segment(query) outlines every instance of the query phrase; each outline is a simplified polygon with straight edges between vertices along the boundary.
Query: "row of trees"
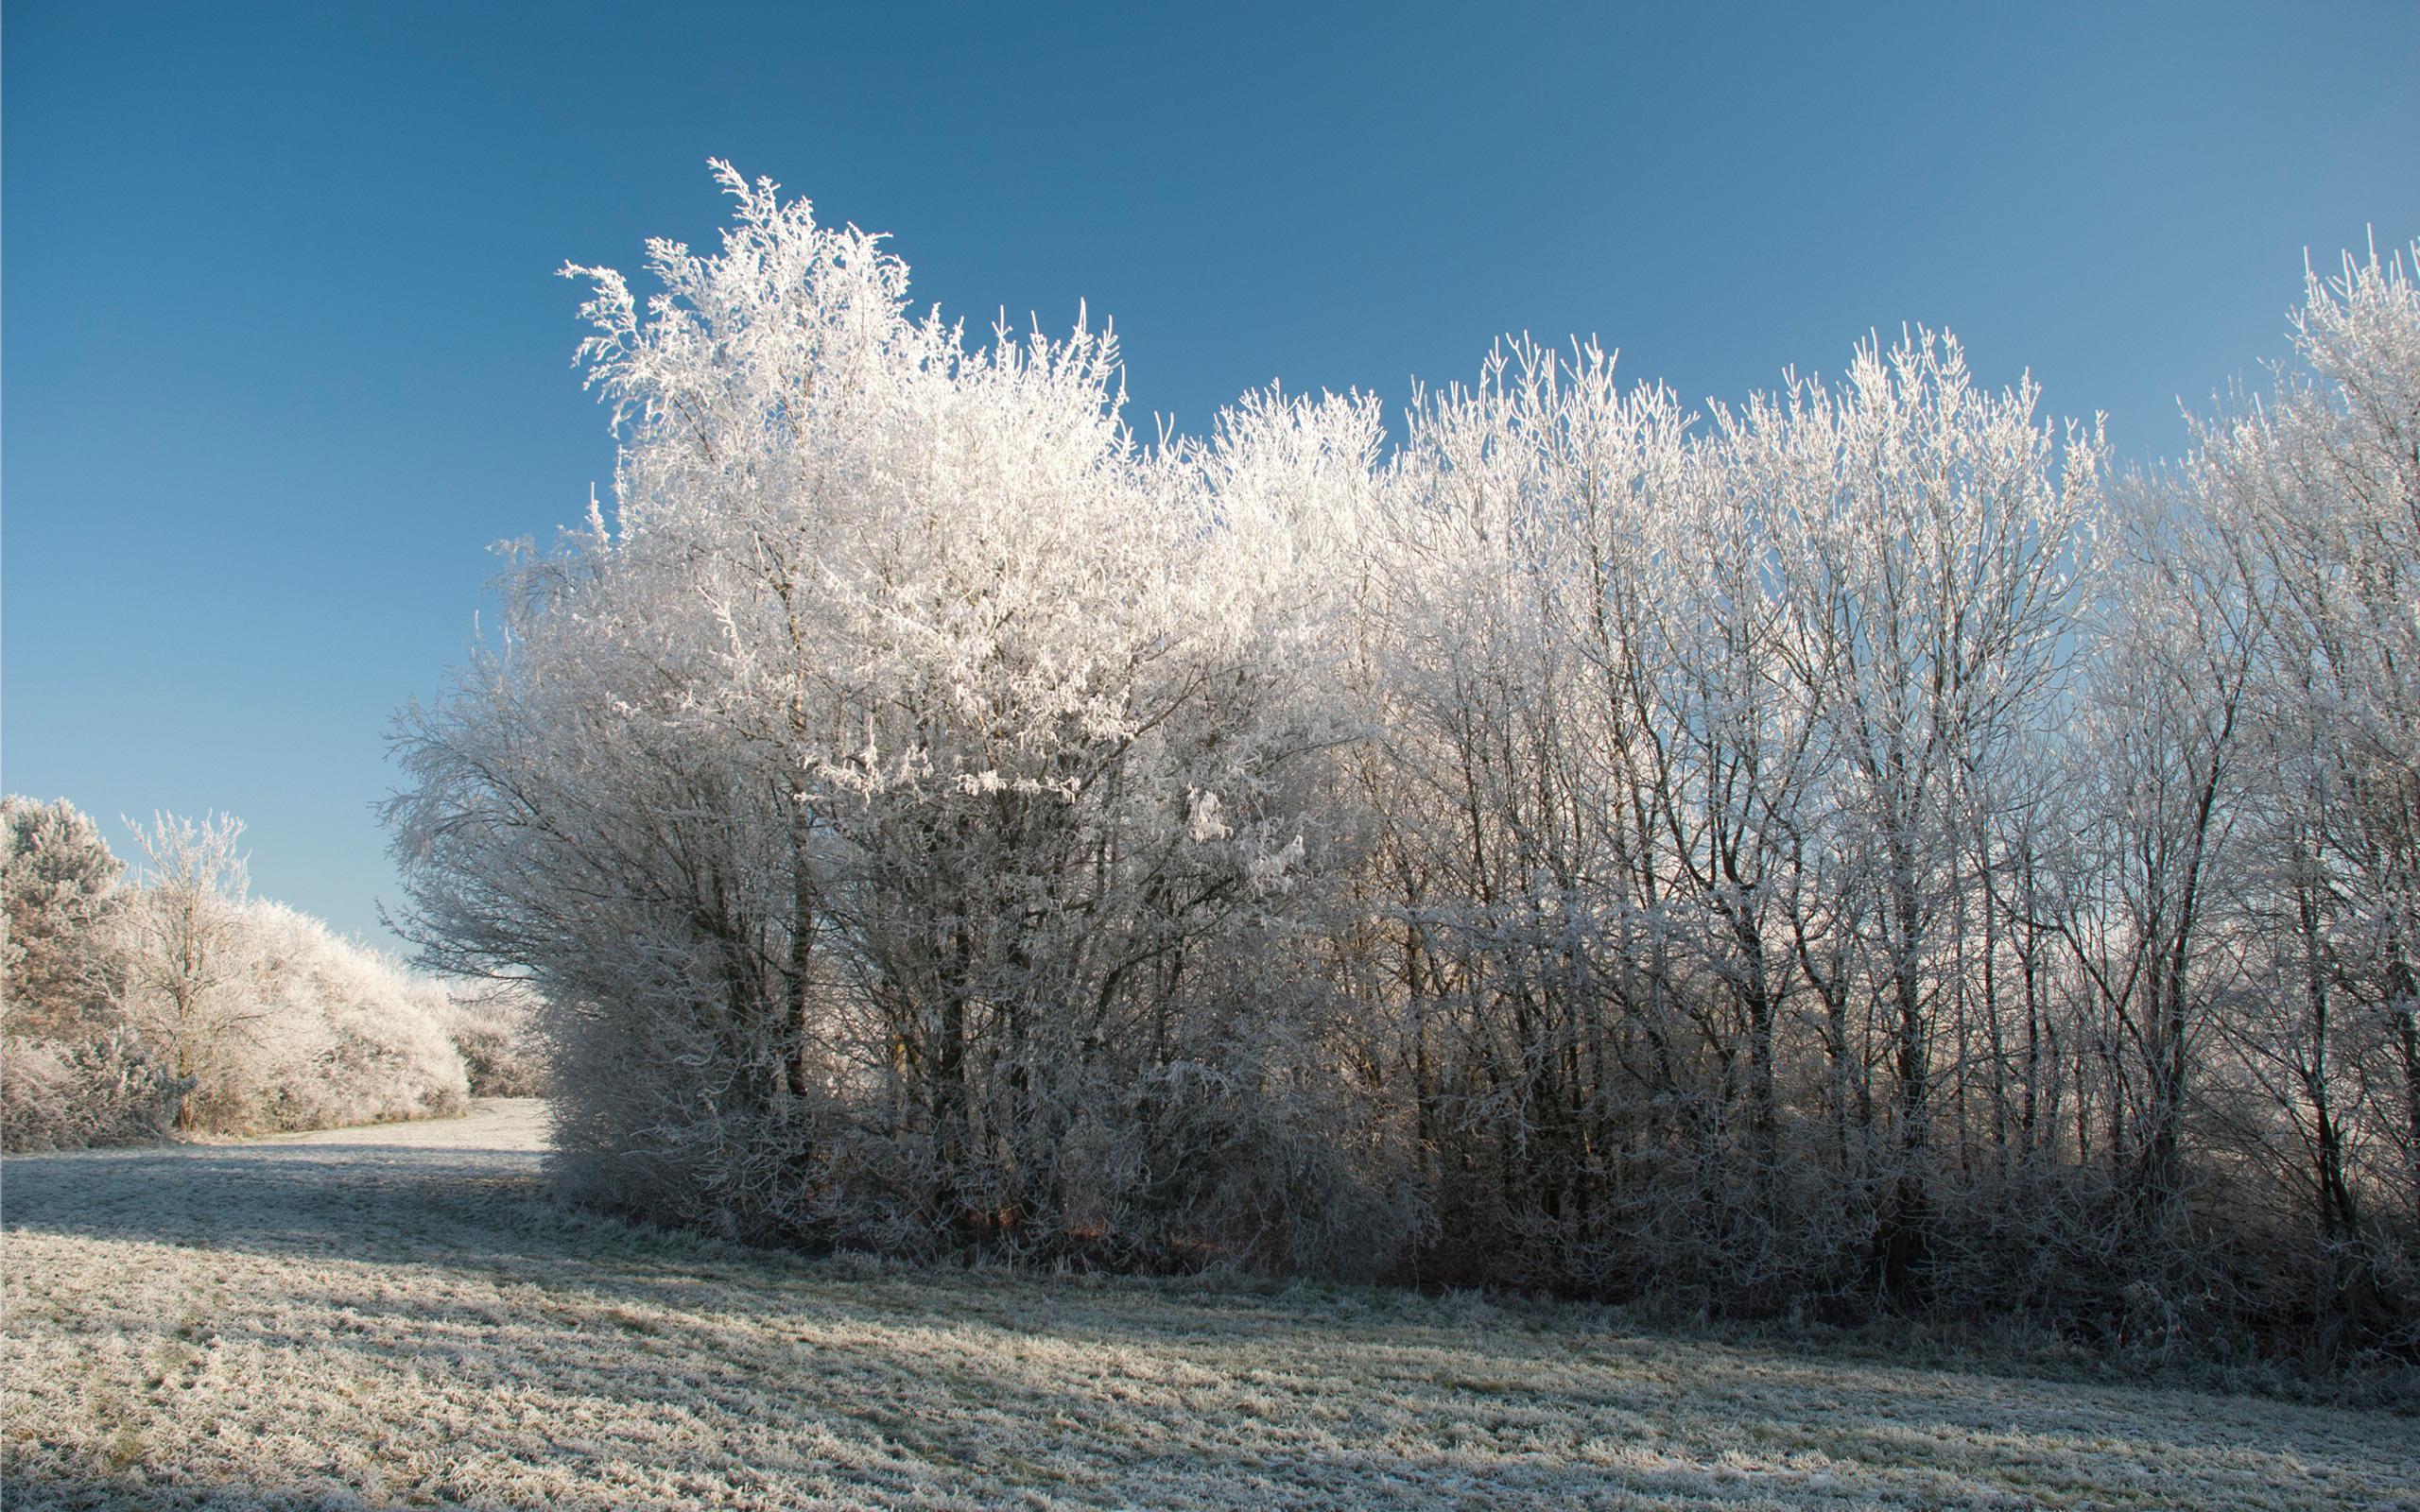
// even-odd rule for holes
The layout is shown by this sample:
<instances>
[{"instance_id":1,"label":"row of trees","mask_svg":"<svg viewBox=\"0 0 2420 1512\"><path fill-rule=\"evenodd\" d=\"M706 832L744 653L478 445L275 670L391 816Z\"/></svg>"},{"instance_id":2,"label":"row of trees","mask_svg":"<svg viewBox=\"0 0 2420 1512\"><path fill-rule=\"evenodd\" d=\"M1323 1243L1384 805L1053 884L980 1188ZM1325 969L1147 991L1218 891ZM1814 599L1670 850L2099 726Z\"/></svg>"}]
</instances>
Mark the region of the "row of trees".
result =
<instances>
[{"instance_id":1,"label":"row of trees","mask_svg":"<svg viewBox=\"0 0 2420 1512\"><path fill-rule=\"evenodd\" d=\"M249 896L237 821L159 818L133 833L145 864L132 879L92 822L64 800L44 804L11 796L0 804L0 892L6 902L0 977L6 988L5 1058L0 1058L0 1128L10 1150L139 1142L175 1130L225 1133L319 1127L461 1112L469 1091L465 1058L455 1042L465 1015L440 982L407 973L382 955L333 936L320 920Z\"/></svg>"},{"instance_id":2,"label":"row of trees","mask_svg":"<svg viewBox=\"0 0 2420 1512\"><path fill-rule=\"evenodd\" d=\"M407 785L389 813L432 962L533 981L564 1045L561 1174L573 1190L759 1240L1188 1264L1211 1260L1670 1298L1727 1311L2016 1308L2109 1332L2251 1330L2376 1350L2413 1345L2420 1110L2411 935L2420 846L2420 706L2411 571L2420 564L2420 299L2397 263L2314 284L2275 395L2205 427L2187 463L2117 479L2097 434L2037 422L2032 389L1984 392L1945 336L1862 349L1837 387L1807 380L1701 419L1659 389L1621 389L1603 352L1501 350L1474 387L1421 396L1392 453L1370 401L1248 396L1207 440L1137 449L1117 421L1115 341L1085 330L968 350L958 328L909 317L898 261L721 169L740 212L717 256L654 243L651 306L599 269L586 355L626 434L616 513L507 573L504 637L397 729Z\"/></svg>"}]
</instances>

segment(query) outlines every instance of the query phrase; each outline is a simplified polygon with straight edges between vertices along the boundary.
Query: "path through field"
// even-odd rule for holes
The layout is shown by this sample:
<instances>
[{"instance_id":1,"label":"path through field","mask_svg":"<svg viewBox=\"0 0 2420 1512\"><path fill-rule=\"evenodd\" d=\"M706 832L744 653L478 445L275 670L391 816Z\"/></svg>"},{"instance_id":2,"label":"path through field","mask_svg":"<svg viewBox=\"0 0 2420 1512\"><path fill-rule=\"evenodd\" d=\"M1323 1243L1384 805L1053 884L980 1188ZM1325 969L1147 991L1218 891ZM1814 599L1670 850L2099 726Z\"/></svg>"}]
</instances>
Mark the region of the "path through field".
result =
<instances>
[{"instance_id":1,"label":"path through field","mask_svg":"<svg viewBox=\"0 0 2420 1512\"><path fill-rule=\"evenodd\" d=\"M2420 1422L2392 1416L2145 1389L2082 1386L1830 1362L1626 1334L1591 1309L1512 1308L1371 1290L1157 1284L840 1266L633 1229L556 1210L540 1197L541 1107L493 1101L466 1119L222 1145L22 1158L0 1167L7 1314L0 1480L8 1507L100 1506L1259 1507L2420 1507Z\"/></svg>"}]
</instances>

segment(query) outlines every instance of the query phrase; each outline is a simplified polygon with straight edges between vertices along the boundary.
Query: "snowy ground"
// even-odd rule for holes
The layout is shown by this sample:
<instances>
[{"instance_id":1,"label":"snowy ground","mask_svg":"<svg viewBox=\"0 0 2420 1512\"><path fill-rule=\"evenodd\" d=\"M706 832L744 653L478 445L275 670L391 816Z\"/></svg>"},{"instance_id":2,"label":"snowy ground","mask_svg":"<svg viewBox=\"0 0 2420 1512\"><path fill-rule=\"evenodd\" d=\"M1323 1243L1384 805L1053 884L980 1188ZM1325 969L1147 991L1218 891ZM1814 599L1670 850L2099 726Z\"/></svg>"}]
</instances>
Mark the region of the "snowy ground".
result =
<instances>
[{"instance_id":1,"label":"snowy ground","mask_svg":"<svg viewBox=\"0 0 2420 1512\"><path fill-rule=\"evenodd\" d=\"M1591 1309L1515 1309L1377 1291L1031 1279L809 1263L581 1218L537 1201L541 1105L498 1100L461 1120L179 1149L24 1157L0 1168L6 1249L5 1498L8 1506L662 1505L713 1507L1808 1507L1923 1506L2420 1508L2420 1422L2391 1416L2144 1389L2093 1387L1821 1361L1629 1334Z\"/></svg>"}]
</instances>

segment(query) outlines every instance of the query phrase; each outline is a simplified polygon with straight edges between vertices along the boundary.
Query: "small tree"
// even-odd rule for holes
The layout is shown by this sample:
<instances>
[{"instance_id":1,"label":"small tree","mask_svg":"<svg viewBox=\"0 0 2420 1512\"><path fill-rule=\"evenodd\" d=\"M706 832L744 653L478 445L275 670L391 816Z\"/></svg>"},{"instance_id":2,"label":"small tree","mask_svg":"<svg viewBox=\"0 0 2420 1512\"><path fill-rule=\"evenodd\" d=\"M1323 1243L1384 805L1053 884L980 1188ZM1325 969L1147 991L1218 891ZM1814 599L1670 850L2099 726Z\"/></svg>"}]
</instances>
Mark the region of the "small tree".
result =
<instances>
[{"instance_id":1,"label":"small tree","mask_svg":"<svg viewBox=\"0 0 2420 1512\"><path fill-rule=\"evenodd\" d=\"M0 825L5 825L5 853L0 855L0 899L5 899L5 933L0 933L0 981L5 983L7 1029L10 1034L73 1035L81 1022L107 1005L111 990L106 929L123 898L117 887L125 866L111 853L94 822L63 799L45 804L14 795L0 800Z\"/></svg>"},{"instance_id":2,"label":"small tree","mask_svg":"<svg viewBox=\"0 0 2420 1512\"><path fill-rule=\"evenodd\" d=\"M127 821L146 860L146 885L124 912L121 936L125 973L124 1005L138 1030L165 1055L173 1074L208 1085L220 1078L262 1010L250 991L245 930L246 860L234 848L244 826L232 816L207 816L201 821L157 813L149 829ZM190 1099L179 1110L178 1126L193 1127L200 1114Z\"/></svg>"}]
</instances>

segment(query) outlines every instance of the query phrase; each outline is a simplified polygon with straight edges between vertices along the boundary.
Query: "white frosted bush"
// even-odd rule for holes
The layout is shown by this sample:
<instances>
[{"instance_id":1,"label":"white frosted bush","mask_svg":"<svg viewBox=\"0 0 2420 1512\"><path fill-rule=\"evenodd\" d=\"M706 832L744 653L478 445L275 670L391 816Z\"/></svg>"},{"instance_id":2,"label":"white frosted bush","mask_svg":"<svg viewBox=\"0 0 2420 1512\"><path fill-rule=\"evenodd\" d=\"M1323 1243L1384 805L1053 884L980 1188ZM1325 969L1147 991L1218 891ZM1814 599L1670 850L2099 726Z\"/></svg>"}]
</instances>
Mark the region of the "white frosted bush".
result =
<instances>
[{"instance_id":1,"label":"white frosted bush","mask_svg":"<svg viewBox=\"0 0 2420 1512\"><path fill-rule=\"evenodd\" d=\"M440 968L533 978L560 1046L557 1177L564 1189L721 1232L857 1247L1167 1259L1334 1251L1325 1230L1367 1211L1352 1146L1328 1143L1357 1094L1324 1076L1321 988L1257 995L1253 1021L1235 1023L1217 988L1282 974L1279 921L1310 893L1308 789L1322 754L1351 733L1321 692L1335 663L1313 611L1343 574L1322 572L1361 501L1377 428L1368 404L1257 402L1226 418L1212 444L1145 456L1117 419L1115 342L1087 328L969 351L953 325L908 315L904 265L724 169L740 215L713 258L657 242L649 265L669 292L643 307L617 274L595 269L593 372L624 421L616 516L515 569L505 631L437 706L404 714L397 754L413 785L391 808L418 938Z\"/></svg>"},{"instance_id":2,"label":"white frosted bush","mask_svg":"<svg viewBox=\"0 0 2420 1512\"><path fill-rule=\"evenodd\" d=\"M0 1038L0 1148L12 1153L146 1143L163 1138L175 1117L182 1084L129 1032L121 1028L88 1041L12 1035Z\"/></svg>"},{"instance_id":3,"label":"white frosted bush","mask_svg":"<svg viewBox=\"0 0 2420 1512\"><path fill-rule=\"evenodd\" d=\"M43 804L13 794L0 799L0 1005L11 1033L76 1038L104 1014L111 967L106 943L125 865L111 853L93 821L63 799Z\"/></svg>"},{"instance_id":4,"label":"white frosted bush","mask_svg":"<svg viewBox=\"0 0 2420 1512\"><path fill-rule=\"evenodd\" d=\"M280 904L248 898L240 822L223 816L195 821L164 815L133 830L145 865L134 885L117 885L118 868L90 823L63 801L44 806L10 798L7 974L11 1029L0 1065L0 1139L9 1150L65 1148L161 1139L170 1131L238 1133L326 1127L461 1113L470 1095L463 1058L448 1033L456 1016L443 984L330 932L322 922Z\"/></svg>"},{"instance_id":5,"label":"white frosted bush","mask_svg":"<svg viewBox=\"0 0 2420 1512\"><path fill-rule=\"evenodd\" d=\"M406 971L381 954L336 936L319 920L274 902L246 904L240 932L245 990L251 1005L244 1031L201 1092L210 1126L224 1130L304 1129L458 1114L467 1108L468 1083L461 1059L446 1033L447 1001L442 984Z\"/></svg>"},{"instance_id":6,"label":"white frosted bush","mask_svg":"<svg viewBox=\"0 0 2420 1512\"><path fill-rule=\"evenodd\" d=\"M523 1097L544 1095L549 1082L549 1056L536 1021L540 1005L534 993L517 982L460 982L448 988L444 1022L448 1035L464 1064L473 1096Z\"/></svg>"}]
</instances>

